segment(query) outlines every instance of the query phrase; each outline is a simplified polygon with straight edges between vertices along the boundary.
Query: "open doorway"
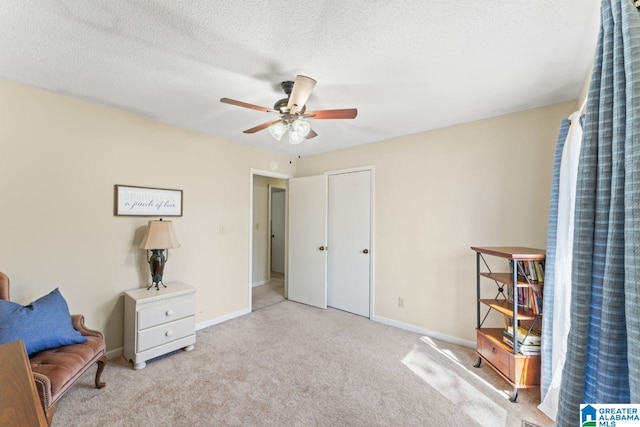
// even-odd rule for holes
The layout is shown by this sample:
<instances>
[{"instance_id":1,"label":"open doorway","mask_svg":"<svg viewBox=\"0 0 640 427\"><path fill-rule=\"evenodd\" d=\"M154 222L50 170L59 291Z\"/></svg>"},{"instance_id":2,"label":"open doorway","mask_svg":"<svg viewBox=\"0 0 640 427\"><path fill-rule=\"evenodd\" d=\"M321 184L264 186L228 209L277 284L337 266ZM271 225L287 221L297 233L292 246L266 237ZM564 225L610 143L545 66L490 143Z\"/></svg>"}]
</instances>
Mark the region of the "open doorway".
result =
<instances>
[{"instance_id":1,"label":"open doorway","mask_svg":"<svg viewBox=\"0 0 640 427\"><path fill-rule=\"evenodd\" d=\"M269 222L271 231L270 240L270 264L269 279L277 278L283 280L285 269L285 226L286 204L286 188L275 187L269 184L269 215L270 220Z\"/></svg>"},{"instance_id":2,"label":"open doorway","mask_svg":"<svg viewBox=\"0 0 640 427\"><path fill-rule=\"evenodd\" d=\"M260 172L252 171L252 178L251 241L250 282L250 307L252 311L267 307L285 300L286 296L286 225L287 177L267 175Z\"/></svg>"}]
</instances>

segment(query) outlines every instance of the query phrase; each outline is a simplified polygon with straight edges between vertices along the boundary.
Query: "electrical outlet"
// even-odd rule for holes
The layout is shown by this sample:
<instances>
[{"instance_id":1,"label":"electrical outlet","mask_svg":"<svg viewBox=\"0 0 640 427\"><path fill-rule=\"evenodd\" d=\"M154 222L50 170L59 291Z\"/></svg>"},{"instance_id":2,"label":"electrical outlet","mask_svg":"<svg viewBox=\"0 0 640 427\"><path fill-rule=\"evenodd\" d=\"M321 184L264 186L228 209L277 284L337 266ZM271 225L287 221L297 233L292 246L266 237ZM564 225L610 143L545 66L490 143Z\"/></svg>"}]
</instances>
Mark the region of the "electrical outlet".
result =
<instances>
[{"instance_id":1,"label":"electrical outlet","mask_svg":"<svg viewBox=\"0 0 640 427\"><path fill-rule=\"evenodd\" d=\"M398 307L400 308L404 308L404 297L398 297Z\"/></svg>"}]
</instances>

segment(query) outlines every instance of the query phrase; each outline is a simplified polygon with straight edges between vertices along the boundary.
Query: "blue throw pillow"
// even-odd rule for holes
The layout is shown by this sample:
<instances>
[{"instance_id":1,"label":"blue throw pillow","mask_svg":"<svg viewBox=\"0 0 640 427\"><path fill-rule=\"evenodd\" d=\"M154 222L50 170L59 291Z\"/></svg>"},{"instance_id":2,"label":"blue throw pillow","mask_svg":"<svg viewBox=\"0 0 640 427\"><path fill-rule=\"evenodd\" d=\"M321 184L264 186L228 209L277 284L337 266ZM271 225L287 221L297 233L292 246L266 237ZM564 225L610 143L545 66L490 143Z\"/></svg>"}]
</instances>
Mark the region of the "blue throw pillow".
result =
<instances>
[{"instance_id":1,"label":"blue throw pillow","mask_svg":"<svg viewBox=\"0 0 640 427\"><path fill-rule=\"evenodd\" d=\"M28 355L45 350L62 346L86 342L87 338L83 336L73 327L67 303L57 287L55 290L26 306L21 305L10 301L0 300L0 344L20 340L24 341Z\"/></svg>"}]
</instances>

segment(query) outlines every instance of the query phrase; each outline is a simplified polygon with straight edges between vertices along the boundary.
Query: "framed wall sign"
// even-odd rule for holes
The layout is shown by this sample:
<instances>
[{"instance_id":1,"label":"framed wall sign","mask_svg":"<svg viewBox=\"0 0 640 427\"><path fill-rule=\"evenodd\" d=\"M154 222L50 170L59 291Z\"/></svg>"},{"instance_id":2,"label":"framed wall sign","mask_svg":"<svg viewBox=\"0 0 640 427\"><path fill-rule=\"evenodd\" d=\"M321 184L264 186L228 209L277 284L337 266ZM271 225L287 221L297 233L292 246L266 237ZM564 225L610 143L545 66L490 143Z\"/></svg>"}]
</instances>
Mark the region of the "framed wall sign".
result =
<instances>
[{"instance_id":1,"label":"framed wall sign","mask_svg":"<svg viewBox=\"0 0 640 427\"><path fill-rule=\"evenodd\" d=\"M115 185L115 210L114 214L118 216L182 216L183 202L183 190L141 187L120 185Z\"/></svg>"}]
</instances>

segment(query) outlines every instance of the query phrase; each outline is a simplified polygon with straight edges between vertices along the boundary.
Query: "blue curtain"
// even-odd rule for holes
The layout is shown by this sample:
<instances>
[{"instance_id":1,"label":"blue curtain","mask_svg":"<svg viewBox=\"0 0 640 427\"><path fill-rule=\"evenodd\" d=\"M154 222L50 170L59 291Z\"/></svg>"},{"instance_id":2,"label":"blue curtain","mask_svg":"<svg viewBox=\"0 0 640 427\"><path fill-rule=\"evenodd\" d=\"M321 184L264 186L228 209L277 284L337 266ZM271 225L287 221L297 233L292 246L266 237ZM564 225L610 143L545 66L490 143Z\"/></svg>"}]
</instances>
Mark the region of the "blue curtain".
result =
<instances>
[{"instance_id":1,"label":"blue curtain","mask_svg":"<svg viewBox=\"0 0 640 427\"><path fill-rule=\"evenodd\" d=\"M544 297L543 301L544 313L542 325L543 333L543 337L551 337L553 333L553 323L550 321L553 317L553 297L555 285L555 263L550 260L555 260L557 234L558 206L560 170L562 155L570 124L570 119L564 119L561 124L555 150L551 193L548 226L546 253L547 261L546 266L544 288ZM546 339L542 341L541 354L542 361L541 366L541 396L544 397L548 391L552 375L552 348L551 344L552 340Z\"/></svg>"},{"instance_id":2,"label":"blue curtain","mask_svg":"<svg viewBox=\"0 0 640 427\"><path fill-rule=\"evenodd\" d=\"M568 339L567 356L562 378L559 410L556 424L560 426L575 426L580 424L579 403L640 403L640 14L631 0L603 0L601 6L601 27L589 93L577 182L572 280L571 327Z\"/></svg>"}]
</instances>

